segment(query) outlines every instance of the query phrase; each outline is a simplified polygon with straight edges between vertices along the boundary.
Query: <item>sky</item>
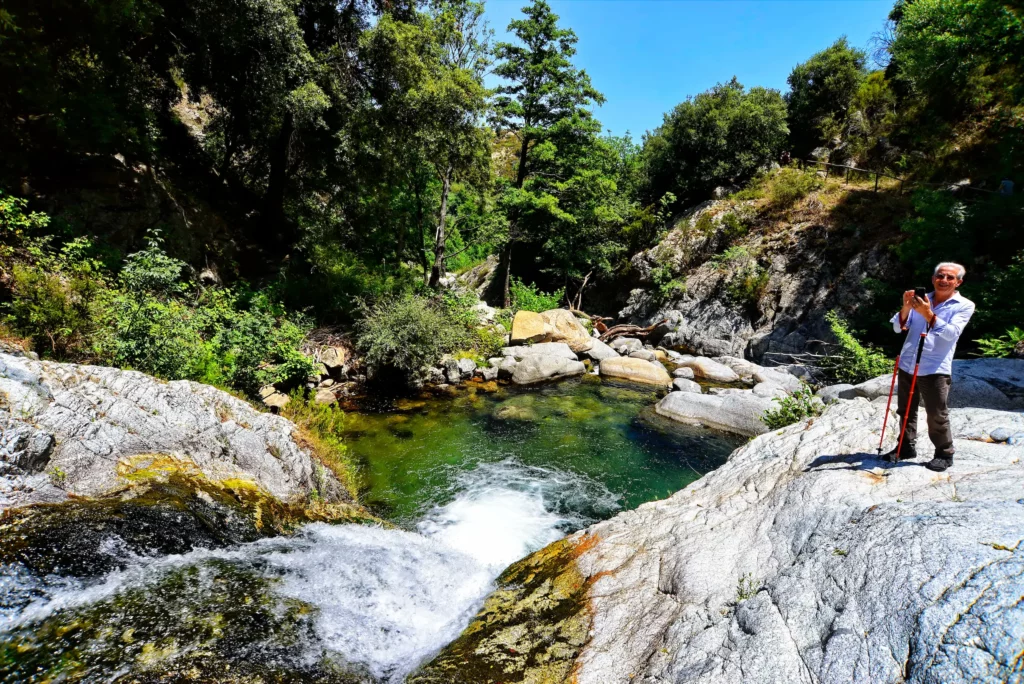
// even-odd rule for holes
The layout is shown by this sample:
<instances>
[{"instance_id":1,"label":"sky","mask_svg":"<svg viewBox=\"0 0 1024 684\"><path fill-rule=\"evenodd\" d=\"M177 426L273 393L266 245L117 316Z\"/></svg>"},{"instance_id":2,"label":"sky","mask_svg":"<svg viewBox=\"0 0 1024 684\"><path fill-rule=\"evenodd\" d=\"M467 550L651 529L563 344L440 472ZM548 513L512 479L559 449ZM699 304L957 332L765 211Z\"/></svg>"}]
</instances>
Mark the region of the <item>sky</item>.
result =
<instances>
[{"instance_id":1,"label":"sky","mask_svg":"<svg viewBox=\"0 0 1024 684\"><path fill-rule=\"evenodd\" d=\"M695 95L735 76L747 87L758 85L787 91L786 79L793 67L845 34L853 45L870 51L871 37L882 28L895 0L549 0L561 26L573 29L579 38L575 65L586 70L596 88L606 96L606 103L595 111L599 121L616 136L630 132L635 140L661 124L663 115L688 96ZM511 19L522 17L521 10L530 0L486 0L486 17L498 41L512 40L505 30ZM497 81L493 76L487 84L493 87Z\"/></svg>"}]
</instances>

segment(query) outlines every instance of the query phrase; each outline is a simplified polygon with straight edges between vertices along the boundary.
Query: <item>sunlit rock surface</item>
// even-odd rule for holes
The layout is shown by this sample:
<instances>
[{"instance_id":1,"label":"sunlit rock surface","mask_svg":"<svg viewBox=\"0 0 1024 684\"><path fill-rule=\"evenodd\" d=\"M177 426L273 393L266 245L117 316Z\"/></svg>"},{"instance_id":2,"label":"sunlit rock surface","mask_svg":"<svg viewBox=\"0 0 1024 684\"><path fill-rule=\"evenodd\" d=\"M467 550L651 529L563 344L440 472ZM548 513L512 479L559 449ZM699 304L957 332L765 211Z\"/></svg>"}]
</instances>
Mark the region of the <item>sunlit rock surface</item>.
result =
<instances>
[{"instance_id":1,"label":"sunlit rock surface","mask_svg":"<svg viewBox=\"0 0 1024 684\"><path fill-rule=\"evenodd\" d=\"M165 382L137 372L101 367L37 361L21 356L0 353L0 508L65 500L69 494L97 497L123 485L134 473L157 467L165 471L172 463L214 482L242 480L282 501L308 500L311 496L326 502L345 501L348 495L336 477L296 441L296 426L283 418L256 410L247 403L209 386L187 381Z\"/></svg>"},{"instance_id":2,"label":"sunlit rock surface","mask_svg":"<svg viewBox=\"0 0 1024 684\"><path fill-rule=\"evenodd\" d=\"M957 451L953 468L939 475L922 467L922 462L884 463L874 456L886 402L860 399L832 404L822 416L757 438L735 452L728 463L668 499L647 504L568 538L580 551L565 560L565 571L588 589L576 615L590 623L587 644L575 648L562 640L561 660L572 649L572 680L578 684L698 682L1020 682L1024 643L1024 447L965 438L1024 429L1024 414L980 408L958 408L951 411ZM482 675L473 682L570 681L547 678L543 657L516 662L499 648L512 627L506 624L488 641L486 608L460 639L423 672L434 676L459 657L466 671ZM534 590L523 602L564 606L550 583ZM550 625L534 618L522 624L540 640ZM538 652L539 645L508 642L508 648ZM885 448L894 441L895 419L891 417ZM928 454L928 438L921 436L918 452ZM494 601L508 599L507 587L495 594Z\"/></svg>"}]
</instances>

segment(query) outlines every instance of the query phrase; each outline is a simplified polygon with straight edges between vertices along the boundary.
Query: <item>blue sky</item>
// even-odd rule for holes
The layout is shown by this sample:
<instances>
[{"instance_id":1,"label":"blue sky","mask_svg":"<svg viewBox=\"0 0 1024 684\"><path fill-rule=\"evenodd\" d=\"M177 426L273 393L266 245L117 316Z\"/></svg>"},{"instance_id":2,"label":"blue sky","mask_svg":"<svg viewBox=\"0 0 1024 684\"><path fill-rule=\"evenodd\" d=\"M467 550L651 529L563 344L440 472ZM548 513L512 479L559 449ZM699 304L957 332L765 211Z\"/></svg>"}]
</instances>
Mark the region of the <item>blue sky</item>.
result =
<instances>
[{"instance_id":1,"label":"blue sky","mask_svg":"<svg viewBox=\"0 0 1024 684\"><path fill-rule=\"evenodd\" d=\"M563 27L573 28L579 38L576 65L585 69L608 101L595 112L605 128L618 135L630 131L635 139L661 124L663 114L690 95L694 95L735 76L746 86L760 85L787 91L786 79L794 66L845 34L852 44L868 50L872 35L880 31L895 0L712 0L549 0ZM497 40L510 40L505 31L510 19L519 17L528 0L486 0L486 16Z\"/></svg>"}]
</instances>

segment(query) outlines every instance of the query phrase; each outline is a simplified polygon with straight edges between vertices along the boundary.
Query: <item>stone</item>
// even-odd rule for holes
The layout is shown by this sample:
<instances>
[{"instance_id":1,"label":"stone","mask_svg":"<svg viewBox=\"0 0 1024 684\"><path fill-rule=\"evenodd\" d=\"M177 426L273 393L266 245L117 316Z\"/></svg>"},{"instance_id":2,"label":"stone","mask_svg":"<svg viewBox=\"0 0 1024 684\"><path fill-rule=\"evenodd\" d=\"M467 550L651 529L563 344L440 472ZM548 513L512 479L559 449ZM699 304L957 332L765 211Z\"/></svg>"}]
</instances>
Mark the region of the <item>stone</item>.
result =
<instances>
[{"instance_id":1,"label":"stone","mask_svg":"<svg viewBox=\"0 0 1024 684\"><path fill-rule=\"evenodd\" d=\"M315 491L326 503L349 500L345 489L332 472L325 470L307 448L298 442L296 426L274 413L258 411L247 402L209 386L189 381L163 381L135 371L33 360L0 353L0 388L10 400L0 414L0 508L66 500L69 495L99 497L124 487L126 474L145 470L155 461L172 461L186 471L195 471L212 482L235 479L247 482L282 501L308 501ZM40 468L61 473L59 488L31 480ZM289 403L289 396L276 391L262 399L266 405L280 409Z\"/></svg>"},{"instance_id":2,"label":"stone","mask_svg":"<svg viewBox=\"0 0 1024 684\"><path fill-rule=\"evenodd\" d=\"M613 348L596 338L591 338L591 347L585 351L581 352L581 355L595 362L599 362L609 358L617 358L619 355Z\"/></svg>"},{"instance_id":3,"label":"stone","mask_svg":"<svg viewBox=\"0 0 1024 684\"><path fill-rule=\"evenodd\" d=\"M664 350L658 349L654 349L653 352L657 361L663 363L668 362L670 358L668 354Z\"/></svg>"},{"instance_id":4,"label":"stone","mask_svg":"<svg viewBox=\"0 0 1024 684\"><path fill-rule=\"evenodd\" d=\"M756 383L763 383L768 382L783 387L786 391L791 393L799 390L804 386L799 378L786 372L782 372L767 368L762 368L751 375L753 379Z\"/></svg>"},{"instance_id":5,"label":"stone","mask_svg":"<svg viewBox=\"0 0 1024 684\"><path fill-rule=\"evenodd\" d=\"M459 361L451 357L448 357L442 360L442 366L444 370L444 374L447 384L456 385L460 384L463 378L462 371L459 365Z\"/></svg>"},{"instance_id":6,"label":"stone","mask_svg":"<svg viewBox=\"0 0 1024 684\"><path fill-rule=\"evenodd\" d=\"M740 380L740 376L726 365L705 357L695 357L691 359L685 359L680 362L680 365L691 368L695 375L695 377L710 381L725 383L736 382Z\"/></svg>"},{"instance_id":7,"label":"stone","mask_svg":"<svg viewBox=\"0 0 1024 684\"><path fill-rule=\"evenodd\" d=\"M1000 427L989 432L989 435L994 442L1006 442L1014 435L1014 428L1004 427Z\"/></svg>"},{"instance_id":8,"label":"stone","mask_svg":"<svg viewBox=\"0 0 1024 684\"><path fill-rule=\"evenodd\" d=\"M320 362L328 369L333 372L339 371L346 363L348 359L346 350L342 347L334 346L323 348L320 353Z\"/></svg>"},{"instance_id":9,"label":"stone","mask_svg":"<svg viewBox=\"0 0 1024 684\"><path fill-rule=\"evenodd\" d=\"M605 377L628 380L634 382L665 387L671 385L672 379L664 368L653 364L642 359L626 357L618 357L602 361L600 365L600 376Z\"/></svg>"},{"instance_id":10,"label":"stone","mask_svg":"<svg viewBox=\"0 0 1024 684\"><path fill-rule=\"evenodd\" d=\"M876 398L888 396L892 385L892 374L880 376L853 386L852 390L854 397L863 397L870 401Z\"/></svg>"},{"instance_id":11,"label":"stone","mask_svg":"<svg viewBox=\"0 0 1024 684\"><path fill-rule=\"evenodd\" d=\"M320 382L320 388L327 388L332 387L335 383L335 379L329 378Z\"/></svg>"},{"instance_id":12,"label":"stone","mask_svg":"<svg viewBox=\"0 0 1024 684\"><path fill-rule=\"evenodd\" d=\"M701 394L702 390L700 385L692 380L681 378L675 378L672 382L673 391L689 392Z\"/></svg>"},{"instance_id":13,"label":"stone","mask_svg":"<svg viewBox=\"0 0 1024 684\"><path fill-rule=\"evenodd\" d=\"M515 314L513 319L510 342L511 345L524 344L531 342L539 342L544 340L550 331L550 327L539 313L521 310Z\"/></svg>"},{"instance_id":14,"label":"stone","mask_svg":"<svg viewBox=\"0 0 1024 684\"><path fill-rule=\"evenodd\" d=\"M259 392L259 396L262 400L274 394L278 391L273 385L267 385L260 388Z\"/></svg>"},{"instance_id":15,"label":"stone","mask_svg":"<svg viewBox=\"0 0 1024 684\"><path fill-rule=\"evenodd\" d=\"M480 375L485 382L489 382L497 380L499 376L499 368L491 367L477 369Z\"/></svg>"},{"instance_id":16,"label":"stone","mask_svg":"<svg viewBox=\"0 0 1024 684\"><path fill-rule=\"evenodd\" d=\"M315 363L313 372L307 377L310 381L318 384L321 380L330 377L330 374L325 364L321 363Z\"/></svg>"},{"instance_id":17,"label":"stone","mask_svg":"<svg viewBox=\"0 0 1024 684\"><path fill-rule=\"evenodd\" d=\"M638 338L619 337L608 344L617 352L622 355L628 355L629 353L643 348L643 344Z\"/></svg>"},{"instance_id":18,"label":"stone","mask_svg":"<svg viewBox=\"0 0 1024 684\"><path fill-rule=\"evenodd\" d=\"M841 383L820 388L815 394L822 399L825 404L831 403L840 399L852 399L856 397L854 385L847 383Z\"/></svg>"},{"instance_id":19,"label":"stone","mask_svg":"<svg viewBox=\"0 0 1024 684\"><path fill-rule=\"evenodd\" d=\"M714 395L677 392L671 392L656 405L655 410L658 414L680 422L699 425L747 436L755 436L766 432L767 428L761 420L762 414L776 406L771 400L753 395L750 391L738 390L734 393Z\"/></svg>"},{"instance_id":20,"label":"stone","mask_svg":"<svg viewBox=\"0 0 1024 684\"><path fill-rule=\"evenodd\" d=\"M269 408L278 410L282 409L290 403L290 396L277 392L262 399L262 403Z\"/></svg>"},{"instance_id":21,"label":"stone","mask_svg":"<svg viewBox=\"0 0 1024 684\"><path fill-rule=\"evenodd\" d=\"M672 373L673 378L693 379L695 376L693 369L688 367L677 367Z\"/></svg>"},{"instance_id":22,"label":"stone","mask_svg":"<svg viewBox=\"0 0 1024 684\"><path fill-rule=\"evenodd\" d=\"M531 356L554 356L574 361L578 360L577 356L569 347L566 343L560 342L552 342L548 343L540 343L529 345L508 347L502 348L501 352L504 357L512 357L518 360L522 360Z\"/></svg>"},{"instance_id":23,"label":"stone","mask_svg":"<svg viewBox=\"0 0 1024 684\"><path fill-rule=\"evenodd\" d=\"M765 381L757 383L751 390L754 395L771 399L774 398L783 398L789 395L787 388L771 382Z\"/></svg>"},{"instance_id":24,"label":"stone","mask_svg":"<svg viewBox=\"0 0 1024 684\"><path fill-rule=\"evenodd\" d=\"M750 361L740 358L726 355L717 357L713 359L729 367L742 378L751 378L757 373L763 369L763 367Z\"/></svg>"},{"instance_id":25,"label":"stone","mask_svg":"<svg viewBox=\"0 0 1024 684\"><path fill-rule=\"evenodd\" d=\"M510 380L518 363L514 357L506 357L497 369L499 379Z\"/></svg>"},{"instance_id":26,"label":"stone","mask_svg":"<svg viewBox=\"0 0 1024 684\"><path fill-rule=\"evenodd\" d=\"M446 382L445 373L443 369L435 367L430 367L427 372L427 379L431 384L438 385Z\"/></svg>"},{"instance_id":27,"label":"stone","mask_svg":"<svg viewBox=\"0 0 1024 684\"><path fill-rule=\"evenodd\" d=\"M644 349L629 352L629 358L641 359L649 362L658 361L656 354L653 351Z\"/></svg>"},{"instance_id":28,"label":"stone","mask_svg":"<svg viewBox=\"0 0 1024 684\"><path fill-rule=\"evenodd\" d=\"M1019 655L1024 649L1020 596L1024 595L1021 534L1024 525L1024 447L964 440L966 430L1005 427L1024 433L1024 414L986 409L954 408L949 411L956 455L952 468L939 475L920 466L924 459L892 465L877 459L876 449L886 405L858 399L831 404L820 417L757 437L733 453L727 463L665 500L652 502L580 531L518 562L517 568L543 568L542 577L570 576L574 586L588 587L585 597L558 602L558 592L532 589L528 597L503 606L500 615L524 615L519 623L504 622L493 650L463 651L459 666L470 672L502 671L507 681L543 681L543 661L519 665L498 647L510 633L549 634L550 624L525 608L542 602L561 624L574 615L584 618L585 643L559 654L577 684L621 682L717 684L721 683L816 682L827 684L1020 682ZM573 552L552 567L552 552L567 548ZM493 610L474 620L473 631L495 616ZM513 588L501 588L488 601L508 596ZM672 393L692 402L708 397Z\"/></svg>"},{"instance_id":29,"label":"stone","mask_svg":"<svg viewBox=\"0 0 1024 684\"><path fill-rule=\"evenodd\" d=\"M467 358L462 358L457 361L457 367L461 375L461 379L468 379L472 377L474 371L477 367L476 363L471 359Z\"/></svg>"},{"instance_id":30,"label":"stone","mask_svg":"<svg viewBox=\"0 0 1024 684\"><path fill-rule=\"evenodd\" d=\"M585 368L581 362L551 355L531 355L516 365L511 377L513 383L521 385L530 384L580 375L584 374Z\"/></svg>"},{"instance_id":31,"label":"stone","mask_svg":"<svg viewBox=\"0 0 1024 684\"><path fill-rule=\"evenodd\" d=\"M592 344L592 339L586 329L572 312L566 309L555 309L541 312L541 316L550 329L544 339L549 342L566 342L574 352L578 353L588 350Z\"/></svg>"},{"instance_id":32,"label":"stone","mask_svg":"<svg viewBox=\"0 0 1024 684\"><path fill-rule=\"evenodd\" d=\"M326 388L317 389L314 399L316 403L329 405L337 402L337 398L334 393L334 392Z\"/></svg>"}]
</instances>

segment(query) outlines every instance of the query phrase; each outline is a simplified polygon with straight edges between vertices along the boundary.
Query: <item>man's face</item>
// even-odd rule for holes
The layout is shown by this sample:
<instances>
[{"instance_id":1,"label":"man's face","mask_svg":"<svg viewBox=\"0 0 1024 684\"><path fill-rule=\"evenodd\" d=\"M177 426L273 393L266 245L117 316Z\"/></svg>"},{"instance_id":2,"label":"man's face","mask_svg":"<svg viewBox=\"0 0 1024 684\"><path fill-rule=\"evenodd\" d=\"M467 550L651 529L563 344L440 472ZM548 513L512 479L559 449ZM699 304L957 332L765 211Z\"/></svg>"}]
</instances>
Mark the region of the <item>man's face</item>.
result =
<instances>
[{"instance_id":1,"label":"man's face","mask_svg":"<svg viewBox=\"0 0 1024 684\"><path fill-rule=\"evenodd\" d=\"M957 268L943 265L932 278L934 288L937 293L942 294L950 294L958 288L962 281L957 278Z\"/></svg>"}]
</instances>

